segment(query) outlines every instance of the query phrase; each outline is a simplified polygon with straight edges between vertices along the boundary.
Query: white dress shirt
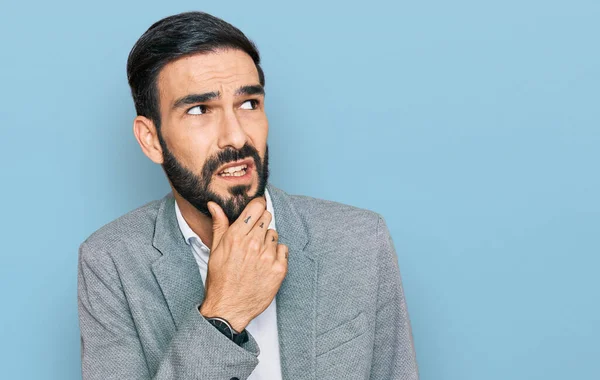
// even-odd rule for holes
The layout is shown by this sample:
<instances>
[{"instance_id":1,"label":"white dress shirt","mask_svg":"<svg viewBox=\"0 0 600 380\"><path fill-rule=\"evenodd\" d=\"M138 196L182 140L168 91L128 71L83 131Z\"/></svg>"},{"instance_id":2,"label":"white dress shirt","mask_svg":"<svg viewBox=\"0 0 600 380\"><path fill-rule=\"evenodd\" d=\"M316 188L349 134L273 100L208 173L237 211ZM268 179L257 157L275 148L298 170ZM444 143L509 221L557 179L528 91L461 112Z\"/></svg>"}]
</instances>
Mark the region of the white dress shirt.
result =
<instances>
[{"instance_id":1,"label":"white dress shirt","mask_svg":"<svg viewBox=\"0 0 600 380\"><path fill-rule=\"evenodd\" d=\"M258 357L259 363L251 374L248 380L282 380L281 373L276 308L276 300L274 298L270 305L263 312L250 322L246 328L252 335L255 339L260 349ZM194 257L198 265L203 283L205 283L210 250L202 241L198 235L193 232L183 217L176 201L175 206L178 224L187 244L191 245ZM268 227L275 229L275 217L271 200L268 190L265 189L266 208L272 215L272 220Z\"/></svg>"}]
</instances>

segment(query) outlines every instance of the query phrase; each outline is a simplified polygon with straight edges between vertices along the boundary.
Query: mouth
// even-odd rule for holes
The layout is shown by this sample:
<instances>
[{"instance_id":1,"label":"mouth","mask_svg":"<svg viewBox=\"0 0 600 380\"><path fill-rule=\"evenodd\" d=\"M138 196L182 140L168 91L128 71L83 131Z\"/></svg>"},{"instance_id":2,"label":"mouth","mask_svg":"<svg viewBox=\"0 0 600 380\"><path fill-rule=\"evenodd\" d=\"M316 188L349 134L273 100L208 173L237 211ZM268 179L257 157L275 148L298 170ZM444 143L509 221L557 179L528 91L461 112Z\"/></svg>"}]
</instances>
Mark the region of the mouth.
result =
<instances>
[{"instance_id":1,"label":"mouth","mask_svg":"<svg viewBox=\"0 0 600 380\"><path fill-rule=\"evenodd\" d=\"M246 182L252 178L252 174L255 169L253 160L250 158L248 158L243 160L227 164L219 169L216 176L220 179L232 182Z\"/></svg>"}]
</instances>

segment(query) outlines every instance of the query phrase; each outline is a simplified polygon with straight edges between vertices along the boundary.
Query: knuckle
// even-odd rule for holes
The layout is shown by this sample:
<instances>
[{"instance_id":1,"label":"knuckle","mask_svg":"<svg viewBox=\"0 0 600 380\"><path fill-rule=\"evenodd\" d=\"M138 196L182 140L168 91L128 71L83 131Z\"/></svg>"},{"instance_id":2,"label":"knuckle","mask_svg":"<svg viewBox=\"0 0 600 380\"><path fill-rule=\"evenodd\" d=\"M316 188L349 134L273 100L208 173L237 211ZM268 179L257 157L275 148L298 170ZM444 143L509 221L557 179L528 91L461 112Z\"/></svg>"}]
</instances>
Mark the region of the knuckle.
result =
<instances>
[{"instance_id":1,"label":"knuckle","mask_svg":"<svg viewBox=\"0 0 600 380\"><path fill-rule=\"evenodd\" d=\"M273 266L273 272L280 275L283 274L285 274L287 270L287 266L283 264L276 262Z\"/></svg>"},{"instance_id":2,"label":"knuckle","mask_svg":"<svg viewBox=\"0 0 600 380\"><path fill-rule=\"evenodd\" d=\"M256 252L260 250L262 245L260 241L259 240L255 238L251 238L248 243L248 246L249 250L254 251Z\"/></svg>"},{"instance_id":3,"label":"knuckle","mask_svg":"<svg viewBox=\"0 0 600 380\"><path fill-rule=\"evenodd\" d=\"M262 209L266 208L266 200L263 198L265 197L256 197L258 198L254 198L252 202L253 202L253 206L258 208L262 208Z\"/></svg>"},{"instance_id":4,"label":"knuckle","mask_svg":"<svg viewBox=\"0 0 600 380\"><path fill-rule=\"evenodd\" d=\"M269 220L269 222L272 218L272 213L267 210L266 209L263 213L263 217Z\"/></svg>"},{"instance_id":5,"label":"knuckle","mask_svg":"<svg viewBox=\"0 0 600 380\"><path fill-rule=\"evenodd\" d=\"M229 238L233 243L238 244L241 242L242 238L241 234L233 233L231 234L230 234Z\"/></svg>"},{"instance_id":6,"label":"knuckle","mask_svg":"<svg viewBox=\"0 0 600 380\"><path fill-rule=\"evenodd\" d=\"M264 244L261 249L261 252L263 255L272 256L276 253L274 251L272 245Z\"/></svg>"},{"instance_id":7,"label":"knuckle","mask_svg":"<svg viewBox=\"0 0 600 380\"><path fill-rule=\"evenodd\" d=\"M272 254L272 255L276 257L278 253L278 251L275 245L271 245L269 246L269 250Z\"/></svg>"}]
</instances>

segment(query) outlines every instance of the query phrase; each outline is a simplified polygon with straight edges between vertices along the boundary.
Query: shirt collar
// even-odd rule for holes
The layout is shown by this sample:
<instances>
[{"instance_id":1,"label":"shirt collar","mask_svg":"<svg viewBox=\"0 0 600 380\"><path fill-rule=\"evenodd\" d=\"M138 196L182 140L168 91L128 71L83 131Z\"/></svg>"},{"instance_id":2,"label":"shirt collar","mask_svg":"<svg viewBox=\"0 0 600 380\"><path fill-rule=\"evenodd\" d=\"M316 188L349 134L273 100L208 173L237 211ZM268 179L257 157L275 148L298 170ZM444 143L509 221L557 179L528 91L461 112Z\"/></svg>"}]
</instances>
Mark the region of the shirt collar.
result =
<instances>
[{"instance_id":1,"label":"shirt collar","mask_svg":"<svg viewBox=\"0 0 600 380\"><path fill-rule=\"evenodd\" d=\"M184 237L186 244L190 245L193 241L197 239L201 246L207 247L202 241L198 235L193 231L183 217L176 201L175 206L176 215L178 223L180 230ZM269 228L276 229L275 224L275 217L272 203L270 195L267 188L265 188L266 207L267 211L271 212L272 218L271 222L268 227Z\"/></svg>"}]
</instances>

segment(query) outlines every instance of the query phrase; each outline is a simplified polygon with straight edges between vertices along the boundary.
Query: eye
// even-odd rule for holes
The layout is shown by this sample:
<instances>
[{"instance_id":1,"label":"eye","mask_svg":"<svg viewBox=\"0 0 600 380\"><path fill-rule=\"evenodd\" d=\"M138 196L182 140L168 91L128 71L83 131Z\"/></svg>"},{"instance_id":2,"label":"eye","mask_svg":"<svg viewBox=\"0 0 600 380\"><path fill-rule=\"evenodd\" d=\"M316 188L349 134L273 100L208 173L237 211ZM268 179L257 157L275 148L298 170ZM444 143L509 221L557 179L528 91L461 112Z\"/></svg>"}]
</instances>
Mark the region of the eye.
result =
<instances>
[{"instance_id":1,"label":"eye","mask_svg":"<svg viewBox=\"0 0 600 380\"><path fill-rule=\"evenodd\" d=\"M239 107L242 109L247 109L252 110L257 108L259 103L259 101L255 99L250 99L246 101Z\"/></svg>"},{"instance_id":2,"label":"eye","mask_svg":"<svg viewBox=\"0 0 600 380\"><path fill-rule=\"evenodd\" d=\"M207 109L208 108L204 105L198 105L191 108L186 112L189 114L196 115L205 114Z\"/></svg>"}]
</instances>

